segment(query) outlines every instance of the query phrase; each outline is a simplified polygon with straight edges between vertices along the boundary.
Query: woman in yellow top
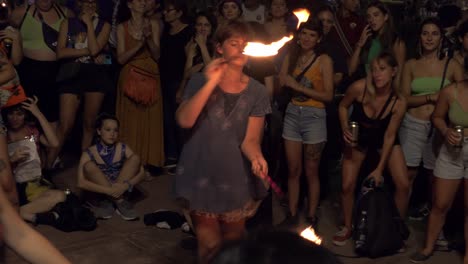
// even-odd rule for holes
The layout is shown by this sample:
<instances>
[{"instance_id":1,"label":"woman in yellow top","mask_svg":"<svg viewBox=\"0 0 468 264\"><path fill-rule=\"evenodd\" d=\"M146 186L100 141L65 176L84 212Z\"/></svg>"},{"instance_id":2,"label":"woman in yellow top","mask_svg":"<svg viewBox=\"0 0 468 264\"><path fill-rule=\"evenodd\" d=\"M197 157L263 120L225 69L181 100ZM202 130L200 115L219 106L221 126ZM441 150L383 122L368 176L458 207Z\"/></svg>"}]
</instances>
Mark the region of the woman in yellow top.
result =
<instances>
[{"instance_id":1,"label":"woman in yellow top","mask_svg":"<svg viewBox=\"0 0 468 264\"><path fill-rule=\"evenodd\" d=\"M293 44L283 63L280 75L281 84L289 87L293 95L285 113L283 135L288 166L288 195L290 212L284 223L286 225L296 225L298 220L297 210L299 197L299 180L304 166L308 184L308 201L307 221L313 225L317 224L316 210L319 199L320 186L318 170L322 151L327 140L326 118L325 103L331 101L333 97L333 70L332 61L328 55L319 53L317 48L323 34L322 26L318 22L308 21L299 28L297 35L297 44Z\"/></svg>"}]
</instances>

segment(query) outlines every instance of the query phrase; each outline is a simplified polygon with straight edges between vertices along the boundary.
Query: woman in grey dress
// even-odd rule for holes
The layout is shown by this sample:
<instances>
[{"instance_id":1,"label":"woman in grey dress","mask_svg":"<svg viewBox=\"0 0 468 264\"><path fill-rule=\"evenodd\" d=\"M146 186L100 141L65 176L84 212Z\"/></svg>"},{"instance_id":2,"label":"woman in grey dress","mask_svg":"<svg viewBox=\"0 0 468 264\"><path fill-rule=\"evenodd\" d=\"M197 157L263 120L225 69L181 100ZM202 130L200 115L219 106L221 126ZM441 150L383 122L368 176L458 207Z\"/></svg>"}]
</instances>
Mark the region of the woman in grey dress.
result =
<instances>
[{"instance_id":1,"label":"woman in grey dress","mask_svg":"<svg viewBox=\"0 0 468 264\"><path fill-rule=\"evenodd\" d=\"M260 179L267 174L267 165L260 148L261 136L263 132L265 115L271 112L268 93L265 87L253 79L243 74L242 70L248 59L242 53L247 41L247 26L240 22L233 22L218 32L217 37L216 51L222 57L212 61L206 68L204 74L195 74L188 83L180 106L176 114L177 121L182 128L192 128L192 134L183 149L177 168L175 180L176 196L186 201L197 234L199 259L201 263L207 263L224 241L238 239L243 236L246 218L252 216L257 208L261 197L266 194L266 188Z\"/></svg>"}]
</instances>

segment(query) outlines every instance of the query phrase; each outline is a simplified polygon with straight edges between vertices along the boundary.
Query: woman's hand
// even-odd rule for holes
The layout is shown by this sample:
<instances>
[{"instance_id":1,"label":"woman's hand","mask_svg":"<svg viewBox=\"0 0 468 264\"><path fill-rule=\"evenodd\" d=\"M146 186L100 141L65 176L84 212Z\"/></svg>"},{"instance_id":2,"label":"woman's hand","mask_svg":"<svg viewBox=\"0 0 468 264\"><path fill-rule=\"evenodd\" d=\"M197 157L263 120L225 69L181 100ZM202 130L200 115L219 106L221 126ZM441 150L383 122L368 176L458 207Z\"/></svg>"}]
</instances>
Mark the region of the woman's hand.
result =
<instances>
[{"instance_id":1,"label":"woman's hand","mask_svg":"<svg viewBox=\"0 0 468 264\"><path fill-rule=\"evenodd\" d=\"M142 29L142 31L144 38L149 39L151 40L152 38L151 39L152 33L152 28L151 23L147 22L148 23L145 23Z\"/></svg>"},{"instance_id":2,"label":"woman's hand","mask_svg":"<svg viewBox=\"0 0 468 264\"><path fill-rule=\"evenodd\" d=\"M122 196L128 188L128 185L124 183L115 183L113 184L112 184L110 193L107 195L109 195L114 198L118 198Z\"/></svg>"},{"instance_id":3,"label":"woman's hand","mask_svg":"<svg viewBox=\"0 0 468 264\"><path fill-rule=\"evenodd\" d=\"M10 157L10 161L13 163L21 162L26 160L29 156L29 148L25 146L20 146L22 147L17 148Z\"/></svg>"},{"instance_id":4,"label":"woman's hand","mask_svg":"<svg viewBox=\"0 0 468 264\"><path fill-rule=\"evenodd\" d=\"M375 186L379 186L383 184L384 180L383 175L382 177L383 173L381 170L377 169L373 171L372 171L367 178L368 179L373 179L375 183Z\"/></svg>"},{"instance_id":5,"label":"woman's hand","mask_svg":"<svg viewBox=\"0 0 468 264\"><path fill-rule=\"evenodd\" d=\"M93 26L93 17L92 15L88 13L85 13L81 15L80 18L86 25L87 26Z\"/></svg>"},{"instance_id":6,"label":"woman's hand","mask_svg":"<svg viewBox=\"0 0 468 264\"><path fill-rule=\"evenodd\" d=\"M452 128L447 128L446 132L445 133L445 138L448 143L453 146L458 144L460 142L461 138L459 134Z\"/></svg>"},{"instance_id":7,"label":"woman's hand","mask_svg":"<svg viewBox=\"0 0 468 264\"><path fill-rule=\"evenodd\" d=\"M360 48L363 48L366 43L368 39L372 34L372 29L371 31L370 25L366 25L363 30L361 34L360 38L356 45Z\"/></svg>"},{"instance_id":8,"label":"woman's hand","mask_svg":"<svg viewBox=\"0 0 468 264\"><path fill-rule=\"evenodd\" d=\"M210 62L206 67L204 73L207 80L211 82L218 83L222 77L227 67L226 59L222 58L218 58Z\"/></svg>"},{"instance_id":9,"label":"woman's hand","mask_svg":"<svg viewBox=\"0 0 468 264\"><path fill-rule=\"evenodd\" d=\"M342 130L343 136L343 138L345 142L347 145L351 145L353 142L353 136L351 132L347 126L345 128L344 126Z\"/></svg>"},{"instance_id":10,"label":"woman's hand","mask_svg":"<svg viewBox=\"0 0 468 264\"><path fill-rule=\"evenodd\" d=\"M300 84L296 81L297 80L290 75L288 74L286 75L280 75L280 83L292 89L292 90L299 91L300 89Z\"/></svg>"},{"instance_id":11,"label":"woman's hand","mask_svg":"<svg viewBox=\"0 0 468 264\"><path fill-rule=\"evenodd\" d=\"M195 39L194 37L194 42L200 46L204 46L206 45L207 37L207 36L200 34L196 34Z\"/></svg>"},{"instance_id":12,"label":"woman's hand","mask_svg":"<svg viewBox=\"0 0 468 264\"><path fill-rule=\"evenodd\" d=\"M22 103L22 107L30 112L36 117L41 113L38 107L37 108L38 99L35 95L33 98L29 98L25 101Z\"/></svg>"},{"instance_id":13,"label":"woman's hand","mask_svg":"<svg viewBox=\"0 0 468 264\"><path fill-rule=\"evenodd\" d=\"M0 31L0 38L1 40L6 39L10 39L14 42L17 42L19 39L19 31L10 26L6 28L5 29Z\"/></svg>"},{"instance_id":14,"label":"woman's hand","mask_svg":"<svg viewBox=\"0 0 468 264\"><path fill-rule=\"evenodd\" d=\"M253 174L262 179L266 176L268 175L268 165L266 161L263 157L257 157L251 161L251 169Z\"/></svg>"}]
</instances>

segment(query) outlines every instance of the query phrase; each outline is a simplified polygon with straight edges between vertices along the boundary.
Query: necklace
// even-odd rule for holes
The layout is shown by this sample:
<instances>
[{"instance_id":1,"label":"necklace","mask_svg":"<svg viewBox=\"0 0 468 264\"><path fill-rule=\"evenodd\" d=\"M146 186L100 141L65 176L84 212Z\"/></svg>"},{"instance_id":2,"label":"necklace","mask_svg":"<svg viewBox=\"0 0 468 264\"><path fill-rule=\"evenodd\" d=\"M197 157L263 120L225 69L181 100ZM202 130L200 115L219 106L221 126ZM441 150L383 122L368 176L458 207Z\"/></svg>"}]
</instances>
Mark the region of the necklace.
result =
<instances>
[{"instance_id":1,"label":"necklace","mask_svg":"<svg viewBox=\"0 0 468 264\"><path fill-rule=\"evenodd\" d=\"M106 156L110 154L113 154L115 150L115 144L114 144L110 146L107 145L102 143L103 142L98 142L96 145L97 150L100 156Z\"/></svg>"},{"instance_id":2,"label":"necklace","mask_svg":"<svg viewBox=\"0 0 468 264\"><path fill-rule=\"evenodd\" d=\"M143 35L142 28L142 26L136 26L131 18L129 21L129 32L132 37L137 40L141 40ZM143 24L142 22L141 24Z\"/></svg>"}]
</instances>

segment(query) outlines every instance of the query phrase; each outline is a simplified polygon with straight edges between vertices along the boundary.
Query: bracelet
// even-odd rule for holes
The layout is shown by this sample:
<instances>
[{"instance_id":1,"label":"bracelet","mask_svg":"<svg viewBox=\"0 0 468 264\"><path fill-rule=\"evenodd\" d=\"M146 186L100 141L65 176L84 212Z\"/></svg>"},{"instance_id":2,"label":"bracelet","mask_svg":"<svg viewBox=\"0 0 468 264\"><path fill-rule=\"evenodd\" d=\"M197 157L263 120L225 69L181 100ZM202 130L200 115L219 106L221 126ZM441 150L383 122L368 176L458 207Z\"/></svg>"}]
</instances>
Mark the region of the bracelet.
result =
<instances>
[{"instance_id":1,"label":"bracelet","mask_svg":"<svg viewBox=\"0 0 468 264\"><path fill-rule=\"evenodd\" d=\"M128 181L130 180L125 180L124 183L125 183L129 186L128 187L127 191L129 192L132 192L133 188L133 185Z\"/></svg>"}]
</instances>

